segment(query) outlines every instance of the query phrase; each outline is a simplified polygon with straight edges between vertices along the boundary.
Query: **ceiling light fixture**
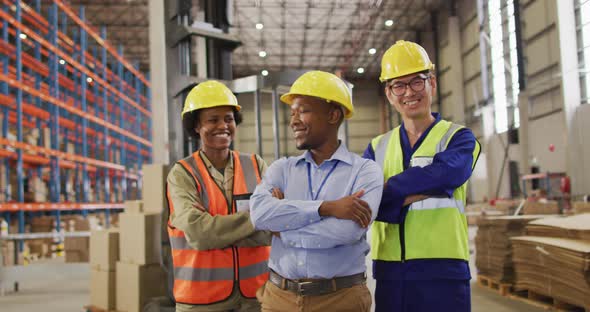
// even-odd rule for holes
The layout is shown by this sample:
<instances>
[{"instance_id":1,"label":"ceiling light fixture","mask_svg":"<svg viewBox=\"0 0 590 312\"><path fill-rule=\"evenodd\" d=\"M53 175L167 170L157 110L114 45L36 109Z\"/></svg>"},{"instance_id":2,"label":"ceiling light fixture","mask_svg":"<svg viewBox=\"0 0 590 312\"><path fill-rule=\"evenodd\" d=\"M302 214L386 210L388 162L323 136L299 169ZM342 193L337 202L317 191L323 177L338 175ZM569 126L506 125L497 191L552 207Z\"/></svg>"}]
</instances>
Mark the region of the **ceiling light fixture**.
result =
<instances>
[{"instance_id":1,"label":"ceiling light fixture","mask_svg":"<svg viewBox=\"0 0 590 312\"><path fill-rule=\"evenodd\" d=\"M389 19L385 21L385 26L390 27L393 25L394 21L390 19Z\"/></svg>"},{"instance_id":2,"label":"ceiling light fixture","mask_svg":"<svg viewBox=\"0 0 590 312\"><path fill-rule=\"evenodd\" d=\"M262 57L263 58L267 56L267 52L263 50L264 51L260 51L259 53L259 57Z\"/></svg>"},{"instance_id":3,"label":"ceiling light fixture","mask_svg":"<svg viewBox=\"0 0 590 312\"><path fill-rule=\"evenodd\" d=\"M360 67L357 69L357 73L361 74L365 73L363 72L365 71L363 67Z\"/></svg>"},{"instance_id":4,"label":"ceiling light fixture","mask_svg":"<svg viewBox=\"0 0 590 312\"><path fill-rule=\"evenodd\" d=\"M262 70L261 72L262 76L268 76L269 72L266 70Z\"/></svg>"},{"instance_id":5,"label":"ceiling light fixture","mask_svg":"<svg viewBox=\"0 0 590 312\"><path fill-rule=\"evenodd\" d=\"M66 61L65 63L65 60L61 59L59 60L59 64L64 65L65 65Z\"/></svg>"},{"instance_id":6,"label":"ceiling light fixture","mask_svg":"<svg viewBox=\"0 0 590 312\"><path fill-rule=\"evenodd\" d=\"M374 48L370 48L368 52L370 53L368 54L374 55L376 53L376 49Z\"/></svg>"},{"instance_id":7,"label":"ceiling light fixture","mask_svg":"<svg viewBox=\"0 0 590 312\"><path fill-rule=\"evenodd\" d=\"M27 39L27 35L23 33L21 33L20 36L21 39Z\"/></svg>"},{"instance_id":8,"label":"ceiling light fixture","mask_svg":"<svg viewBox=\"0 0 590 312\"><path fill-rule=\"evenodd\" d=\"M256 27L257 30L262 30L264 27L265 26L261 23L256 23L255 27Z\"/></svg>"},{"instance_id":9,"label":"ceiling light fixture","mask_svg":"<svg viewBox=\"0 0 590 312\"><path fill-rule=\"evenodd\" d=\"M91 77L87 77L86 81L89 83L92 83L93 79Z\"/></svg>"}]
</instances>

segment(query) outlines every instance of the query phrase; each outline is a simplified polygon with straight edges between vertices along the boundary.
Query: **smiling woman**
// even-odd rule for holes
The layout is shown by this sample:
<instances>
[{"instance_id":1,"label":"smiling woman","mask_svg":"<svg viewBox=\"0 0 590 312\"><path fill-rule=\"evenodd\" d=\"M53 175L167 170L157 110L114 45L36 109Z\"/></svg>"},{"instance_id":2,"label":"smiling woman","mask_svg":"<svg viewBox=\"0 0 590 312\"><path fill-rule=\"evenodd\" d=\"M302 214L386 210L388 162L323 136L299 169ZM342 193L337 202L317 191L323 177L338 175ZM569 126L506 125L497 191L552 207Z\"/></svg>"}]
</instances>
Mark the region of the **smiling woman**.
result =
<instances>
[{"instance_id":1,"label":"smiling woman","mask_svg":"<svg viewBox=\"0 0 590 312\"><path fill-rule=\"evenodd\" d=\"M183 125L188 134L202 141L200 149L175 164L168 175L167 186L169 214L168 231L172 251L174 284L170 286L176 300L176 311L233 310L240 306L249 310L260 310L254 293L268 278L267 262L269 254L270 233L255 230L250 219L248 201L266 168L265 162L258 156L233 151L230 147L235 135L237 126L241 122L240 107L234 94L223 84L217 81L206 81L193 88L187 96L182 115Z\"/></svg>"}]
</instances>

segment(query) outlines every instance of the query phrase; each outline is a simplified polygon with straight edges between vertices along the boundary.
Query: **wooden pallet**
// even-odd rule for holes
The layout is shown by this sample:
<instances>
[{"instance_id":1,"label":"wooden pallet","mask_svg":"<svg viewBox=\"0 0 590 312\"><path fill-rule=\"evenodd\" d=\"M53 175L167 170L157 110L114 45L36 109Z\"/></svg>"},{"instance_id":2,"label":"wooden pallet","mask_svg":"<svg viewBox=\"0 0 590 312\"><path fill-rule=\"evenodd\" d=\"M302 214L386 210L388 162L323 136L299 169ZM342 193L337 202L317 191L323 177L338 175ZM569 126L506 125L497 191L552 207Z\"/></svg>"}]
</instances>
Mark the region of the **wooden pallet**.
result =
<instances>
[{"instance_id":1,"label":"wooden pallet","mask_svg":"<svg viewBox=\"0 0 590 312\"><path fill-rule=\"evenodd\" d=\"M492 278L488 277L484 275L478 275L477 278L477 284L482 287L489 289L498 293L502 296L509 296L512 290L512 285L513 284L500 282Z\"/></svg>"},{"instance_id":2,"label":"wooden pallet","mask_svg":"<svg viewBox=\"0 0 590 312\"><path fill-rule=\"evenodd\" d=\"M510 298L524 302L528 304L542 308L549 311L568 312L573 311L590 312L590 309L585 309L582 307L574 305L552 297L535 292L535 291L523 289L524 290L517 290L513 292L509 295Z\"/></svg>"}]
</instances>

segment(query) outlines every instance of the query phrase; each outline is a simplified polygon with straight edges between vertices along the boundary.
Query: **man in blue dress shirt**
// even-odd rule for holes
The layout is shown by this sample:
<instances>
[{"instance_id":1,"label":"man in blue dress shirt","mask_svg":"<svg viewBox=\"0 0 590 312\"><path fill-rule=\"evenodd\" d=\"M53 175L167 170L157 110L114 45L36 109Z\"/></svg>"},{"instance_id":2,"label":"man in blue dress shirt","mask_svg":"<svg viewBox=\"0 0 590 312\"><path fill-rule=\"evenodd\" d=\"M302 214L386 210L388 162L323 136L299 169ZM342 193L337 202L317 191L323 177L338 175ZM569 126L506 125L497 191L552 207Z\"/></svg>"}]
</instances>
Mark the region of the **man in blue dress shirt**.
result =
<instances>
[{"instance_id":1,"label":"man in blue dress shirt","mask_svg":"<svg viewBox=\"0 0 590 312\"><path fill-rule=\"evenodd\" d=\"M467 224L464 212L467 182L479 155L480 147L472 132L467 128L442 119L439 114L431 112L432 99L436 91L436 79L433 72L434 67L424 49L416 43L400 40L383 54L380 80L385 83L385 93L390 103L401 115L403 122L400 126L374 139L364 153L364 157L375 160L382 168L385 180L384 191L378 214L371 231L371 255L374 260L373 273L376 283L375 300L377 312L394 311L406 312L437 311L470 311L470 280Z\"/></svg>"},{"instance_id":2,"label":"man in blue dress shirt","mask_svg":"<svg viewBox=\"0 0 590 312\"><path fill-rule=\"evenodd\" d=\"M261 301L262 311L369 311L371 306L371 296L365 284L365 257L369 250L366 235L367 228L376 215L383 189L383 175L377 164L350 152L337 138L338 129L344 118L350 118L354 111L349 90L345 83L333 74L314 70L299 77L288 93L280 99L291 106L291 125L297 148L306 151L300 156L279 159L271 165L250 199L251 219L257 229L274 231L269 266L271 270L269 281L259 290L257 297Z\"/></svg>"}]
</instances>

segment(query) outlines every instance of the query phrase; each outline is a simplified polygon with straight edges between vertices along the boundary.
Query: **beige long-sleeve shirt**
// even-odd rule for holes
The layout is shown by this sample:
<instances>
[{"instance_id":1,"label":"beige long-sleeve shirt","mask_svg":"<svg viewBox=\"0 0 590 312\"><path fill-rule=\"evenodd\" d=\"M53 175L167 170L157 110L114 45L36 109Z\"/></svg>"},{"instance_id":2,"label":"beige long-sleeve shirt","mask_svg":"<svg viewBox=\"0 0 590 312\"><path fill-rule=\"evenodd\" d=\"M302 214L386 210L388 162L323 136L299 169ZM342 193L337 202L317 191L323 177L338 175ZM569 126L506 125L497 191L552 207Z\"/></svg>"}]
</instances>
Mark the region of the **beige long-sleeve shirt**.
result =
<instances>
[{"instance_id":1,"label":"beige long-sleeve shirt","mask_svg":"<svg viewBox=\"0 0 590 312\"><path fill-rule=\"evenodd\" d=\"M170 217L170 221L173 226L183 231L188 242L194 249L203 250L226 248L230 246L247 247L270 245L271 239L270 233L263 231L255 231L249 216L249 212L239 212L234 214L221 216L212 216L193 207L196 202L203 203L196 190L196 185L192 177L180 164L175 164L169 173L167 179L171 200L174 210ZM244 304L251 305L255 299L244 299L236 287L231 296L223 302L209 305L194 305L177 303L175 311L182 312L211 311L220 311L234 309ZM213 166L204 153L200 151L201 156L211 176L219 187L223 190L226 199L230 204L232 200L234 169L233 157L231 153L223 174ZM267 165L257 154L256 157L261 175L265 172Z\"/></svg>"}]
</instances>

